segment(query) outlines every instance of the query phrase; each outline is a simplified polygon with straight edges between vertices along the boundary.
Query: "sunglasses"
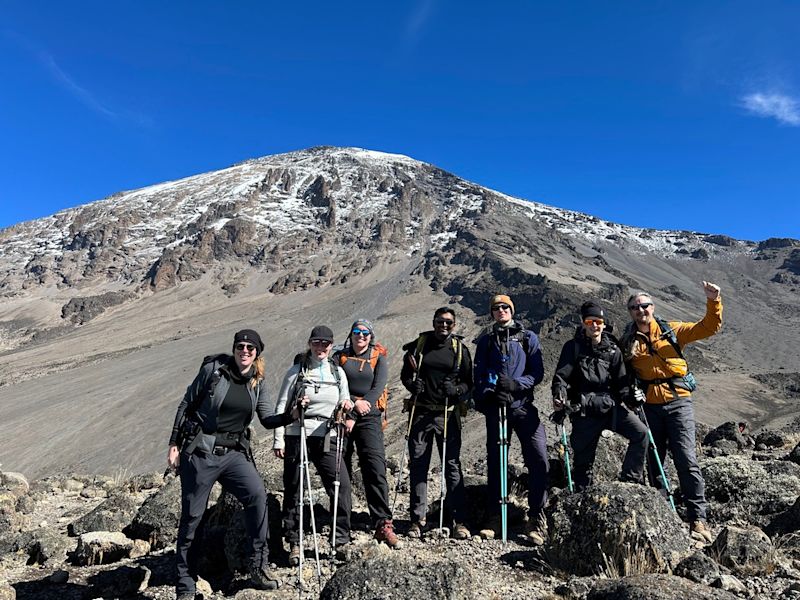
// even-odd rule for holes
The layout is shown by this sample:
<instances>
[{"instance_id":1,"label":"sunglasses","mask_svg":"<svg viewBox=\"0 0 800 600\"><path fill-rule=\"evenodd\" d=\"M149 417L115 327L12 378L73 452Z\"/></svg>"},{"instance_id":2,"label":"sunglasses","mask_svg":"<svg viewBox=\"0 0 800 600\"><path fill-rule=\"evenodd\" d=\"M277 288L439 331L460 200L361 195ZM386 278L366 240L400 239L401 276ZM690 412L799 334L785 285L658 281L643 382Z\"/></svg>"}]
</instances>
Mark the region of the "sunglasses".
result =
<instances>
[{"instance_id":1,"label":"sunglasses","mask_svg":"<svg viewBox=\"0 0 800 600\"><path fill-rule=\"evenodd\" d=\"M238 351L245 351L252 352L256 350L255 346L251 344L241 343L239 343L235 345L235 349Z\"/></svg>"},{"instance_id":2,"label":"sunglasses","mask_svg":"<svg viewBox=\"0 0 800 600\"><path fill-rule=\"evenodd\" d=\"M434 320L434 324L437 325L443 325L447 327L452 327L455 323L455 321L451 319L445 319L439 318Z\"/></svg>"},{"instance_id":3,"label":"sunglasses","mask_svg":"<svg viewBox=\"0 0 800 600\"><path fill-rule=\"evenodd\" d=\"M315 346L319 346L326 347L330 346L332 343L331 341L327 340L313 339L315 340L310 340L310 343Z\"/></svg>"},{"instance_id":4,"label":"sunglasses","mask_svg":"<svg viewBox=\"0 0 800 600\"><path fill-rule=\"evenodd\" d=\"M355 335L360 335L366 337L370 335L372 335L371 334L370 330L360 329L356 329L358 328L352 330L352 334Z\"/></svg>"},{"instance_id":5,"label":"sunglasses","mask_svg":"<svg viewBox=\"0 0 800 600\"><path fill-rule=\"evenodd\" d=\"M598 325L602 325L604 324L604 320L603 319L593 318L587 318L583 320L583 323L588 326Z\"/></svg>"},{"instance_id":6,"label":"sunglasses","mask_svg":"<svg viewBox=\"0 0 800 600\"><path fill-rule=\"evenodd\" d=\"M494 311L506 311L510 310L511 306L504 304L497 304L492 307L493 312Z\"/></svg>"},{"instance_id":7,"label":"sunglasses","mask_svg":"<svg viewBox=\"0 0 800 600\"><path fill-rule=\"evenodd\" d=\"M633 311L642 310L646 310L654 304L652 302L648 302L646 303L641 303L628 306L628 310Z\"/></svg>"}]
</instances>

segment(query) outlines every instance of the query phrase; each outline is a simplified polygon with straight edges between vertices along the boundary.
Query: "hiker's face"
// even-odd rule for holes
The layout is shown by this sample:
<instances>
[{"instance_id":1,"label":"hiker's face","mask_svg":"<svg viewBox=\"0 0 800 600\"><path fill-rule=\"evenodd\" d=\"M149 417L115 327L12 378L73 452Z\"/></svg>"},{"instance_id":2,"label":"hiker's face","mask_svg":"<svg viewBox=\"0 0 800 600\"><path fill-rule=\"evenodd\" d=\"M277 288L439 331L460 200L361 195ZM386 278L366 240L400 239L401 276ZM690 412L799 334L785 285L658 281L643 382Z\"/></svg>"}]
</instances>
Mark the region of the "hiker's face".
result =
<instances>
[{"instance_id":1,"label":"hiker's face","mask_svg":"<svg viewBox=\"0 0 800 600\"><path fill-rule=\"evenodd\" d=\"M249 370L256 358L257 354L256 347L252 344L245 342L240 342L234 345L234 353L235 361L241 373L245 373Z\"/></svg>"},{"instance_id":2,"label":"hiker's face","mask_svg":"<svg viewBox=\"0 0 800 600\"><path fill-rule=\"evenodd\" d=\"M327 358L332 347L332 342L327 340L313 339L309 341L309 348L314 356L319 360L323 360Z\"/></svg>"},{"instance_id":3,"label":"hiker's face","mask_svg":"<svg viewBox=\"0 0 800 600\"><path fill-rule=\"evenodd\" d=\"M456 327L455 318L455 314L446 312L435 317L433 321L434 332L437 338L443 339L449 336Z\"/></svg>"},{"instance_id":4,"label":"hiker's face","mask_svg":"<svg viewBox=\"0 0 800 600\"><path fill-rule=\"evenodd\" d=\"M654 313L654 305L650 297L645 295L638 295L628 303L628 309L632 318L638 325L642 326L649 325Z\"/></svg>"},{"instance_id":5,"label":"hiker's face","mask_svg":"<svg viewBox=\"0 0 800 600\"><path fill-rule=\"evenodd\" d=\"M353 329L351 333L351 345L356 353L360 354L367 349L372 338L372 335L370 331L362 326Z\"/></svg>"},{"instance_id":6,"label":"hiker's face","mask_svg":"<svg viewBox=\"0 0 800 600\"><path fill-rule=\"evenodd\" d=\"M503 303L499 303L492 306L492 316L496 322L502 325L509 323L512 320L513 314L511 307L507 304Z\"/></svg>"},{"instance_id":7,"label":"hiker's face","mask_svg":"<svg viewBox=\"0 0 800 600\"><path fill-rule=\"evenodd\" d=\"M588 317L582 321L582 325L585 335L589 338L598 343L602 337L602 333L605 328L604 320L596 317Z\"/></svg>"}]
</instances>

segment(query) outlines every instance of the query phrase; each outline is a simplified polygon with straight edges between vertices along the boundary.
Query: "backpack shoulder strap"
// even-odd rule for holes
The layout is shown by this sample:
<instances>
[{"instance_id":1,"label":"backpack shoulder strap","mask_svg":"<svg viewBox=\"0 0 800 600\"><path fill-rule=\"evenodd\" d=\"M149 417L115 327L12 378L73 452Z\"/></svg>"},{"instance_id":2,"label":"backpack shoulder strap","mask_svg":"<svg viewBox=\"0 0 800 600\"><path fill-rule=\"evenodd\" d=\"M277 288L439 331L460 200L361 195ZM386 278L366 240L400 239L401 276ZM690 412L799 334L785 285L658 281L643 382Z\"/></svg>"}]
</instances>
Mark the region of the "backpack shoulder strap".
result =
<instances>
[{"instance_id":1,"label":"backpack shoulder strap","mask_svg":"<svg viewBox=\"0 0 800 600\"><path fill-rule=\"evenodd\" d=\"M659 316L654 316L655 320L661 331L661 339L666 339L673 347L680 358L685 360L675 332L669 325L667 321Z\"/></svg>"}]
</instances>

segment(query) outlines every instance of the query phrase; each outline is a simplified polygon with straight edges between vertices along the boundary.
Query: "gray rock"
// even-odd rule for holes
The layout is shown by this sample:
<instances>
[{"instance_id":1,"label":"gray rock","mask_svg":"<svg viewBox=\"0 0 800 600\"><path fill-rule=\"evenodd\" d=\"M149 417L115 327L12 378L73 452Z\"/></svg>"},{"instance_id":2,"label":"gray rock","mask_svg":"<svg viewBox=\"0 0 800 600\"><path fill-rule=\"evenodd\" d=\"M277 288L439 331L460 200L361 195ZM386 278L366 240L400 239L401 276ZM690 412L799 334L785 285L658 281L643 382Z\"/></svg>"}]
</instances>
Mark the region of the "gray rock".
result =
<instances>
[{"instance_id":1,"label":"gray rock","mask_svg":"<svg viewBox=\"0 0 800 600\"><path fill-rule=\"evenodd\" d=\"M320 595L320 600L395 600L401 596L441 600L466 600L478 597L474 591L475 584L472 574L454 561L446 560L435 561L427 560L416 560L406 555L398 554L385 555L381 550L376 550L375 555L354 560L338 568L334 575L327 582Z\"/></svg>"},{"instance_id":2,"label":"gray rock","mask_svg":"<svg viewBox=\"0 0 800 600\"><path fill-rule=\"evenodd\" d=\"M712 583L712 587L718 588L737 595L747 596L750 595L747 587L738 579L735 576L727 574L723 574Z\"/></svg>"},{"instance_id":3,"label":"gray rock","mask_svg":"<svg viewBox=\"0 0 800 600\"><path fill-rule=\"evenodd\" d=\"M757 446L762 446L766 448L779 448L785 445L786 441L785 437L780 432L767 430L760 433L756 436L755 441Z\"/></svg>"},{"instance_id":4,"label":"gray rock","mask_svg":"<svg viewBox=\"0 0 800 600\"><path fill-rule=\"evenodd\" d=\"M714 522L724 522L735 520L763 527L775 516L789 508L800 494L800 466L787 461L753 461L743 456L729 456L709 459L700 464L706 484L706 497L709 503L709 517Z\"/></svg>"},{"instance_id":5,"label":"gray rock","mask_svg":"<svg viewBox=\"0 0 800 600\"><path fill-rule=\"evenodd\" d=\"M17 498L27 494L30 488L29 484L25 476L20 473L12 472L2 472L0 475L0 490L7 492Z\"/></svg>"},{"instance_id":6,"label":"gray rock","mask_svg":"<svg viewBox=\"0 0 800 600\"><path fill-rule=\"evenodd\" d=\"M775 567L775 549L770 539L764 532L757 528L742 528L727 526L720 533L711 546L711 551L718 555L720 564L732 569L734 573L741 575L749 575L766 574L772 572Z\"/></svg>"},{"instance_id":7,"label":"gray rock","mask_svg":"<svg viewBox=\"0 0 800 600\"><path fill-rule=\"evenodd\" d=\"M726 591L710 588L672 575L646 574L598 582L588 595L586 600L674 600L678 597L682 600L734 600L736 596Z\"/></svg>"},{"instance_id":8,"label":"gray rock","mask_svg":"<svg viewBox=\"0 0 800 600\"><path fill-rule=\"evenodd\" d=\"M786 456L786 460L788 460L796 464L800 464L800 442L794 446L794 447L790 453Z\"/></svg>"},{"instance_id":9,"label":"gray rock","mask_svg":"<svg viewBox=\"0 0 800 600\"><path fill-rule=\"evenodd\" d=\"M580 575L590 575L605 571L622 575L634 573L667 571L689 552L688 535L680 521L656 489L641 485L613 482L593 486L580 493L559 495L546 510L548 530L547 553L552 565L564 571Z\"/></svg>"},{"instance_id":10,"label":"gray rock","mask_svg":"<svg viewBox=\"0 0 800 600\"><path fill-rule=\"evenodd\" d=\"M696 552L681 561L674 570L674 574L700 584L707 585L721 575L720 565L707 555L701 552Z\"/></svg>"},{"instance_id":11,"label":"gray rock","mask_svg":"<svg viewBox=\"0 0 800 600\"><path fill-rule=\"evenodd\" d=\"M0 600L16 600L16 589L6 582L0 582Z\"/></svg>"},{"instance_id":12,"label":"gray rock","mask_svg":"<svg viewBox=\"0 0 800 600\"><path fill-rule=\"evenodd\" d=\"M129 597L143 591L147 588L151 574L150 570L143 566L129 566L125 565L108 571L100 571L87 579L87 583L91 586L93 597L114 598Z\"/></svg>"},{"instance_id":13,"label":"gray rock","mask_svg":"<svg viewBox=\"0 0 800 600\"><path fill-rule=\"evenodd\" d=\"M57 530L42 528L33 532L32 538L25 550L29 557L29 563L33 563L41 565L58 565L64 563L67 559L67 552L73 548L74 540L71 540Z\"/></svg>"},{"instance_id":14,"label":"gray rock","mask_svg":"<svg viewBox=\"0 0 800 600\"><path fill-rule=\"evenodd\" d=\"M78 539L78 545L75 551L74 559L77 565L93 565L113 563L129 557L135 543L120 532L91 532L80 535Z\"/></svg>"},{"instance_id":15,"label":"gray rock","mask_svg":"<svg viewBox=\"0 0 800 600\"><path fill-rule=\"evenodd\" d=\"M747 445L744 437L740 431L738 423L731 421L723 424L713 429L704 437L702 442L703 446L709 446L726 447L730 448L729 443L721 444L721 442L733 442L739 450L743 449Z\"/></svg>"},{"instance_id":16,"label":"gray rock","mask_svg":"<svg viewBox=\"0 0 800 600\"><path fill-rule=\"evenodd\" d=\"M176 477L168 480L165 485L145 501L139 509L131 524L122 531L133 539L142 539L148 541L153 550L161 549L170 545L176 541L181 508L180 493L180 480Z\"/></svg>"},{"instance_id":17,"label":"gray rock","mask_svg":"<svg viewBox=\"0 0 800 600\"><path fill-rule=\"evenodd\" d=\"M125 493L116 493L88 513L69 524L68 529L69 535L74 536L93 531L122 531L131 524L142 502L138 501L129 494Z\"/></svg>"}]
</instances>

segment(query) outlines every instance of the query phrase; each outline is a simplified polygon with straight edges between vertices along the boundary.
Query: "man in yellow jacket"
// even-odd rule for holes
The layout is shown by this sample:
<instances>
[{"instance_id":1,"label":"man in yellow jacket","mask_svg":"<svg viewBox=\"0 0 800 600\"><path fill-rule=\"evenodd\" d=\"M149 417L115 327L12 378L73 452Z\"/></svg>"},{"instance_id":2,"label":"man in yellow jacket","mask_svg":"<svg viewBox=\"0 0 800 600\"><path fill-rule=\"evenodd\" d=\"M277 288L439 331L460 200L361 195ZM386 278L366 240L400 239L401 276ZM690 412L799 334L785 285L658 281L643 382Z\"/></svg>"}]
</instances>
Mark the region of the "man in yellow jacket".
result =
<instances>
[{"instance_id":1,"label":"man in yellow jacket","mask_svg":"<svg viewBox=\"0 0 800 600\"><path fill-rule=\"evenodd\" d=\"M705 523L707 507L704 481L697 460L695 446L695 421L691 397L696 384L681 350L686 344L712 336L720 329L722 322L722 305L719 285L703 281L703 288L707 299L705 316L697 323L671 321L660 325L654 315L655 306L649 294L638 291L628 299L627 306L633 322L628 328L621 342L626 360L645 394L644 409L662 465L666 456L667 446L671 450L687 511L692 537L711 543L711 534ZM658 481L659 487L664 487L664 482Z\"/></svg>"}]
</instances>

